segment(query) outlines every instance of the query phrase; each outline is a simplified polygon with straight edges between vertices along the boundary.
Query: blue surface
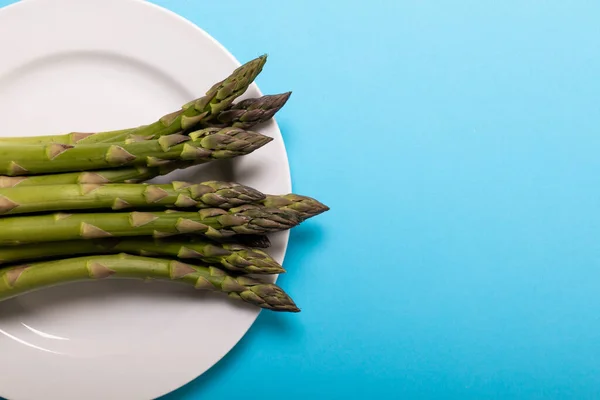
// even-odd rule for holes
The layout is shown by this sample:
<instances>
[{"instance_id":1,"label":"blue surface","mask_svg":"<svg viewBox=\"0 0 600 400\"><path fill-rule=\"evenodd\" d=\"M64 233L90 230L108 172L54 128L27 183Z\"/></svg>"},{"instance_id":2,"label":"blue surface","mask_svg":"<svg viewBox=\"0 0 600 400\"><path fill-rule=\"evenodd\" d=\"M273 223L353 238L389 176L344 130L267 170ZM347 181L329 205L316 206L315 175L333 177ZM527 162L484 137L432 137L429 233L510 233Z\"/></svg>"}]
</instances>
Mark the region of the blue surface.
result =
<instances>
[{"instance_id":1,"label":"blue surface","mask_svg":"<svg viewBox=\"0 0 600 400\"><path fill-rule=\"evenodd\" d=\"M271 58L257 82L265 93L294 90L293 98L278 117L288 147L295 191L317 197L332 207L332 211L293 230L285 266L290 272L279 280L304 310L297 316L264 312L241 343L220 363L197 380L162 399L353 399L364 395L414 399L596 399L600 391L600 107L600 3L596 1L360 1L207 1L161 0L157 2L202 26L243 62L265 51Z\"/></svg>"}]
</instances>

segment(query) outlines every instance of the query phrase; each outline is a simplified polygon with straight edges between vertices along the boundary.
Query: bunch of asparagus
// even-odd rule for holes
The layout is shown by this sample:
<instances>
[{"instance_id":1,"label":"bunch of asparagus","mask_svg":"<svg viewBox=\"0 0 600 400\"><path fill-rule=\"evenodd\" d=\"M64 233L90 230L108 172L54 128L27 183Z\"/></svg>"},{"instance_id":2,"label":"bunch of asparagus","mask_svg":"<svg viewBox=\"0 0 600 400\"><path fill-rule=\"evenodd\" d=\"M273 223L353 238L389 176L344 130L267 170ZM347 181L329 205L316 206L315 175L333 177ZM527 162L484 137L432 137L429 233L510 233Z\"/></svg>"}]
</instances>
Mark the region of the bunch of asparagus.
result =
<instances>
[{"instance_id":1,"label":"bunch of asparagus","mask_svg":"<svg viewBox=\"0 0 600 400\"><path fill-rule=\"evenodd\" d=\"M262 70L267 57L261 56L239 67L227 78L211 87L203 96L150 124L116 131L91 133L73 132L61 135L18 138L0 138L0 262L0 300L49 286L90 279L120 278L161 279L190 284L199 289L216 291L263 308L279 311L298 312L299 308L281 288L265 279L264 275L284 273L283 267L266 252L269 233L291 229L307 219L327 211L328 207L312 198L295 194L276 195L264 193L236 182L208 181L202 183L174 182L167 184L148 184L147 180L184 168L221 159L229 159L249 154L268 144L273 139L249 129L272 118L287 103L290 93L252 98L235 103Z\"/></svg>"}]
</instances>

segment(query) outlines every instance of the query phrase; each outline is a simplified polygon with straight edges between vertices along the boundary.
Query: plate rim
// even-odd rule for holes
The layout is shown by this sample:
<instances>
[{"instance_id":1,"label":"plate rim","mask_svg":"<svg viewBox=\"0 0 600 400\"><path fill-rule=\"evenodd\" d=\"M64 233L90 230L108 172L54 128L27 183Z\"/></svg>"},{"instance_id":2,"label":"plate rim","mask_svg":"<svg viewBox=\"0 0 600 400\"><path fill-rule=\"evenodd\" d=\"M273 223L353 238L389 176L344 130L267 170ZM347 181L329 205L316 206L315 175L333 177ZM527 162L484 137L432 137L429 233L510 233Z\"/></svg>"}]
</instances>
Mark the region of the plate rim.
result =
<instances>
[{"instance_id":1,"label":"plate rim","mask_svg":"<svg viewBox=\"0 0 600 400\"><path fill-rule=\"evenodd\" d=\"M231 62L238 66L243 64L225 46L203 28L186 17L170 9L146 0L118 0L122 2L138 3L141 6L145 6L167 15L179 24L186 24L188 28L192 28L220 50ZM210 365L202 370L190 379L186 379L178 384L177 387L171 388L156 394L156 398L160 398L184 387L197 379L212 369L218 364L223 361L247 334L251 327L255 324L257 319L264 310L258 309L251 321L245 329L239 333L239 337L231 345L225 353L211 361ZM281 137L281 144L283 152L283 159L287 167L287 174L285 174L285 184L291 194L293 190L293 183L287 147L276 116L272 118L273 129L278 132ZM43 3L50 0L16 0L12 3L0 7L0 14L22 7L34 7L39 3ZM281 233L283 237L282 243L281 258L283 264L287 252L289 244L290 234L289 230ZM259 96L264 95L256 81L252 84ZM273 282L277 281L279 275L273 275ZM103 0L91 0L100 2Z\"/></svg>"}]
</instances>

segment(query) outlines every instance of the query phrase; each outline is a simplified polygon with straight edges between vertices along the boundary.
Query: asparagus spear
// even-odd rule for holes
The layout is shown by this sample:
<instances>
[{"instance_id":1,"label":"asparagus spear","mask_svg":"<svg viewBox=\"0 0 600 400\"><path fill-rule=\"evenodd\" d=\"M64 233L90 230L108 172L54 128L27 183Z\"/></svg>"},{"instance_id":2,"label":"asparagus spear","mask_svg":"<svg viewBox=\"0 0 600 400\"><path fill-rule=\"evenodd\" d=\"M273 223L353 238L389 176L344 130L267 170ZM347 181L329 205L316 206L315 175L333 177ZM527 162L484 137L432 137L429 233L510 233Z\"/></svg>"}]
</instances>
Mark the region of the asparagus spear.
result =
<instances>
[{"instance_id":1,"label":"asparagus spear","mask_svg":"<svg viewBox=\"0 0 600 400\"><path fill-rule=\"evenodd\" d=\"M17 187L0 189L0 214L9 215L40 212L82 210L89 209L111 209L115 210L165 207L196 208L207 208L216 207L226 209L260 201L265 198L264 194L250 187L231 182L213 181L208 181L203 183L195 184L183 182L174 182L170 184L155 185L143 184L87 184L55 185L44 187Z\"/></svg>"},{"instance_id":2,"label":"asparagus spear","mask_svg":"<svg viewBox=\"0 0 600 400\"><path fill-rule=\"evenodd\" d=\"M238 234L261 234L290 229L301 222L297 213L286 210L247 204L228 211L216 208L203 209L197 212L182 212L173 210L164 212L136 212L86 213L68 214L64 213L5 217L0 219L0 245L22 244L36 242L50 242L83 239L94 239L112 237L151 236L159 238L181 234L201 235L212 238L229 237Z\"/></svg>"},{"instance_id":3,"label":"asparagus spear","mask_svg":"<svg viewBox=\"0 0 600 400\"><path fill-rule=\"evenodd\" d=\"M272 138L257 133L236 128L207 128L192 133L188 136L182 135L170 135L154 140L125 142L110 144L98 144L69 146L56 143L48 145L8 145L0 147L0 173L10 176L91 170L136 165L145 165L152 167L164 165L169 160L186 160L198 163L208 162L215 159L226 159L248 154L270 142Z\"/></svg>"},{"instance_id":4,"label":"asparagus spear","mask_svg":"<svg viewBox=\"0 0 600 400\"><path fill-rule=\"evenodd\" d=\"M213 119L199 125L199 127L233 127L245 129L249 129L257 125L268 121L285 105L291 95L291 92L274 95L267 95L256 98L250 98L242 101L236 104L232 104L226 109L221 112L216 114ZM123 141L138 137L133 133L136 128L130 128L128 129L110 131L98 133L72 132L68 134L56 135L50 135L27 137L0 137L0 145L12 145L16 144L23 145L30 145L58 143L72 145L79 144L92 143L93 135L100 134L106 137L114 135L116 140L101 140L102 143Z\"/></svg>"},{"instance_id":5,"label":"asparagus spear","mask_svg":"<svg viewBox=\"0 0 600 400\"><path fill-rule=\"evenodd\" d=\"M242 300L259 307L276 311L296 312L300 311L291 298L277 285L263 282L244 276L233 276L218 268L211 266L192 265L172 260L119 254L88 257L82 257L53 261L41 262L17 266L0 270L0 301L25 293L51 286L86 280L112 278L158 279L184 283L192 285L197 289L222 292L233 299Z\"/></svg>"},{"instance_id":6,"label":"asparagus spear","mask_svg":"<svg viewBox=\"0 0 600 400\"><path fill-rule=\"evenodd\" d=\"M10 188L15 187L55 185L82 184L126 183L137 183L145 181L161 175L165 175L177 169L190 167L197 164L193 161L182 161L171 161L163 165L156 167L137 166L116 168L83 172L71 172L51 174L24 176L12 176L0 175L0 188Z\"/></svg>"},{"instance_id":7,"label":"asparagus spear","mask_svg":"<svg viewBox=\"0 0 600 400\"><path fill-rule=\"evenodd\" d=\"M221 187L222 191L215 195L206 188L192 184L189 188L181 188L187 184L179 182L172 183L177 187L169 185L135 185L103 184L108 181L131 181L131 177L139 173L139 178L149 178L153 169L143 168L132 168L131 174L125 174L127 169L120 169L79 173L54 174L26 177L14 177L0 176L0 214L17 214L75 209L109 208L116 209L128 207L176 206L181 207L216 207L227 208L253 202L259 203L269 208L281 208L297 213L302 221L330 210L327 206L310 197L294 194L265 196L251 188L241 185L234 186L244 194L232 191L226 186ZM189 194L183 194L199 203L194 204L187 198L180 199L177 190L200 190L209 192L202 193L203 198L197 199ZM156 202L151 201L154 197L150 194L150 201L144 192L159 192L168 194ZM216 190L217 185L232 185L232 183L216 182L205 182ZM31 188L32 186L53 185L52 189ZM122 171L121 175L109 173Z\"/></svg>"},{"instance_id":8,"label":"asparagus spear","mask_svg":"<svg viewBox=\"0 0 600 400\"><path fill-rule=\"evenodd\" d=\"M272 118L287 102L292 92L287 92L282 94L272 95L267 95L257 98L250 98L229 106L228 108L221 112L216 114L213 119L199 125L199 127L234 127L244 129L249 129L256 125L266 122ZM80 144L91 143L96 133L73 132L68 134L27 137L0 137L0 145L12 145L16 144L25 145L33 145L59 143L71 145ZM126 129L106 132L102 132L103 136L114 136L117 140L111 140L105 139L101 141L102 143L124 141L128 139L136 138L136 134L126 135L133 132L136 128ZM81 140L90 137L88 140Z\"/></svg>"},{"instance_id":9,"label":"asparagus spear","mask_svg":"<svg viewBox=\"0 0 600 400\"><path fill-rule=\"evenodd\" d=\"M171 240L163 240L143 238L110 238L108 239L86 240L78 240L28 244L17 246L0 247L0 264L4 264L42 259L70 256L125 253L146 256L163 256L176 257L182 259L196 259L206 263L215 264L220 264L222 268L238 273L261 274L277 274L286 272L282 266L262 250L233 243L222 244L201 238L178 238Z\"/></svg>"},{"instance_id":10,"label":"asparagus spear","mask_svg":"<svg viewBox=\"0 0 600 400\"><path fill-rule=\"evenodd\" d=\"M132 136L143 138L157 138L161 136L177 133L183 130L189 130L203 122L208 121L229 107L235 99L243 94L261 71L267 59L266 54L250 61L234 70L231 75L224 80L217 83L202 97L185 104L182 109L164 116L154 123L133 128L120 130L94 133L74 132L66 134L28 137L9 137L0 139L0 145L13 144L43 144L56 143L73 145L78 144L106 143L124 141Z\"/></svg>"},{"instance_id":11,"label":"asparagus spear","mask_svg":"<svg viewBox=\"0 0 600 400\"><path fill-rule=\"evenodd\" d=\"M0 137L0 146L9 145L34 145L58 143L72 145L78 144L80 141L96 134L101 134L105 136L113 136L116 138L122 137L137 128L129 128L125 129L101 132L72 132L64 134L48 135L21 137Z\"/></svg>"},{"instance_id":12,"label":"asparagus spear","mask_svg":"<svg viewBox=\"0 0 600 400\"><path fill-rule=\"evenodd\" d=\"M83 184L51 185L42 188L29 186L6 188L0 188L0 214L10 215L40 212L94 209L106 209L121 210L127 208L150 208L159 207L182 208L218 208L227 209L247 204L257 203L269 208L277 208L298 214L299 219L306 220L330 209L315 199L305 196L294 194L266 196L255 189L234 182L210 181L196 184L176 181L170 184L99 184L95 183Z\"/></svg>"},{"instance_id":13,"label":"asparagus spear","mask_svg":"<svg viewBox=\"0 0 600 400\"><path fill-rule=\"evenodd\" d=\"M114 183L129 182L127 183L141 182L155 177L161 174L162 168L150 168L141 166L133 167L117 168L105 170L99 170L88 172L74 172L54 174L23 176L12 176L0 175L0 188L26 187L50 185L77 184L91 184Z\"/></svg>"},{"instance_id":14,"label":"asparagus spear","mask_svg":"<svg viewBox=\"0 0 600 400\"><path fill-rule=\"evenodd\" d=\"M100 133L95 134L81 140L80 143L112 142L126 139L132 135L144 138L165 136L192 129L202 123L208 121L231 105L235 99L242 95L260 73L268 57L263 55L235 69L231 75L222 81L217 83L202 97L185 104L181 110L166 115L150 125L145 125L128 132L115 135L111 133L106 134Z\"/></svg>"}]
</instances>

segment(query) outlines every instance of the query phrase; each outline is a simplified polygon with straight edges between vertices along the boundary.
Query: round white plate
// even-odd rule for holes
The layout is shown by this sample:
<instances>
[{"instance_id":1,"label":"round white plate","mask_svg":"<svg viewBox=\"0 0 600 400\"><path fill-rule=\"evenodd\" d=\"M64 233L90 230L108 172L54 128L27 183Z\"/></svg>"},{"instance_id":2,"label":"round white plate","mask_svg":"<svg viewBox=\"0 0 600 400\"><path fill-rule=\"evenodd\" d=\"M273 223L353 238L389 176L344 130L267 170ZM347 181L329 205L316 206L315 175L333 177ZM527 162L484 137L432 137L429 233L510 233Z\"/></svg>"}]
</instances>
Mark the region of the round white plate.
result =
<instances>
[{"instance_id":1,"label":"round white plate","mask_svg":"<svg viewBox=\"0 0 600 400\"><path fill-rule=\"evenodd\" d=\"M205 32L177 15L149 3L137 0L25 0L0 10L0 134L8 136L26 136L74 131L111 130L148 123L201 95L215 82L227 76L239 63L231 54ZM180 284L113 280L65 285L43 290L0 303L0 395L14 400L27 399L125 399L130 400L156 398L185 384L203 373L225 355L242 337L258 316L257 308L229 302L226 297L199 292ZM282 138L275 121L256 129L276 139L251 155L229 163L220 163L179 173L176 178L181 180L232 179L271 193L286 193L291 191L288 163ZM283 260L288 234L282 233L273 237L273 246L269 251L279 261ZM254 84L244 97L260 96L258 88ZM256 57L267 49L257 49ZM268 61L262 74L268 73Z\"/></svg>"}]
</instances>

